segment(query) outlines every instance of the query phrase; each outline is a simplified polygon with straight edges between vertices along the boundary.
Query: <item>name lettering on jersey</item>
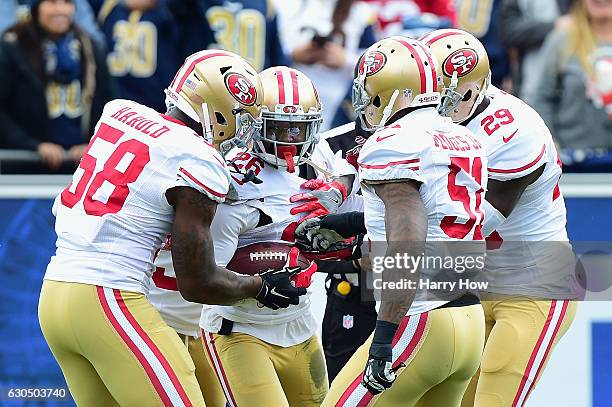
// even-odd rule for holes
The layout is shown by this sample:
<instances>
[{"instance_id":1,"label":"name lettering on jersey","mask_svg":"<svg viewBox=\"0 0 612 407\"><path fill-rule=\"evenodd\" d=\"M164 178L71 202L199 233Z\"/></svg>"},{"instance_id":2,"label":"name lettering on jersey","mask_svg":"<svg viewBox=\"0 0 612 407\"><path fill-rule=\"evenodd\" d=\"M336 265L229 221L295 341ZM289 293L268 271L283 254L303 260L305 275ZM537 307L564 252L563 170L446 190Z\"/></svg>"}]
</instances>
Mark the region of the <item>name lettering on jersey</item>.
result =
<instances>
[{"instance_id":1,"label":"name lettering on jersey","mask_svg":"<svg viewBox=\"0 0 612 407\"><path fill-rule=\"evenodd\" d=\"M482 147L481 143L473 137L467 134L458 134L450 136L445 135L441 133L435 133L433 135L435 146L441 148L445 150L462 151L468 151L474 149L481 149Z\"/></svg>"},{"instance_id":2,"label":"name lettering on jersey","mask_svg":"<svg viewBox=\"0 0 612 407\"><path fill-rule=\"evenodd\" d=\"M170 128L158 122L147 119L129 107L123 107L113 114L110 117L131 127L153 138L157 138L170 131Z\"/></svg>"}]
</instances>

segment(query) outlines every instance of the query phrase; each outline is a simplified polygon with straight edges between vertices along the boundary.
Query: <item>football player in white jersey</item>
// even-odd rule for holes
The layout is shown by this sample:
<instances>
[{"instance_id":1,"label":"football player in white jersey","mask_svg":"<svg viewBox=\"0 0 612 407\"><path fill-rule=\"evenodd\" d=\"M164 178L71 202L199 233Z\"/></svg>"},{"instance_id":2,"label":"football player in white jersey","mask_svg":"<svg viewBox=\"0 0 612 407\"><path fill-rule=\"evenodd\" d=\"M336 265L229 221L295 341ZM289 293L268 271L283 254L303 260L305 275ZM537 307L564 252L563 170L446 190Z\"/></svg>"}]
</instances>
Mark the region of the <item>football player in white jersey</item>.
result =
<instances>
[{"instance_id":1,"label":"football player in white jersey","mask_svg":"<svg viewBox=\"0 0 612 407\"><path fill-rule=\"evenodd\" d=\"M461 30L436 30L421 38L440 62L446 87L440 112L471 130L485 147L488 158L489 185L483 205L485 215L483 233L489 242L484 275L490 284L482 297L486 320L486 345L479 374L475 376L463 400L463 406L523 406L542 373L552 350L570 326L576 311L577 285L574 272L575 262L566 232L566 211L558 183L561 173L561 163L549 130L536 112L519 99L489 85L490 73L487 53L478 39Z\"/></svg>"},{"instance_id":2,"label":"football player in white jersey","mask_svg":"<svg viewBox=\"0 0 612 407\"><path fill-rule=\"evenodd\" d=\"M167 326L145 297L151 275L153 255L171 230L173 238L174 269L181 295L192 301L226 305L253 296L262 304L275 308L297 304L305 290L293 286L290 279L299 269L273 271L259 276L239 276L215 264L210 228L217 204L223 201L228 192L230 177L223 158L215 149L246 141L257 128L262 99L261 82L255 70L237 55L222 51L205 51L189 56L167 90L169 110L165 115L131 101L115 99L106 105L93 137L70 184L56 199L53 210L56 217L57 249L47 268L39 302L39 319L43 333L63 372L72 395L78 405L167 406L204 406L189 354L175 332Z\"/></svg>"},{"instance_id":3,"label":"football player in white jersey","mask_svg":"<svg viewBox=\"0 0 612 407\"><path fill-rule=\"evenodd\" d=\"M400 269L402 265L390 266L386 260L407 255L415 259L424 254L433 256L454 244L464 245L463 254L483 257L484 243L481 232L482 212L480 206L487 182L486 158L482 146L468 130L439 115L436 109L440 97L438 64L425 46L416 40L403 37L390 37L371 46L362 58L354 84L353 105L365 128L377 130L366 141L358 155L359 172L364 198L365 225L373 248L369 255L373 265L379 258L386 261L382 282L427 280L437 276L440 270L435 268ZM484 316L476 296L458 291L446 299L432 295L427 290L401 289L394 293L384 291L375 332L355 354L333 382L323 406L381 405L386 406L458 406L472 376L477 370L484 341Z\"/></svg>"},{"instance_id":4,"label":"football player in white jersey","mask_svg":"<svg viewBox=\"0 0 612 407\"><path fill-rule=\"evenodd\" d=\"M263 132L255 137L252 151L237 150L229 164L234 171L251 172L252 182L245 182L242 175L232 172L231 195L225 203L219 206L212 227L217 264L227 265L239 248L258 242L293 242L293 232L304 208L291 203L289 198L299 193L309 200L306 210L334 212L346 197L345 186L333 180L327 180L326 174L333 171L335 157L325 143L317 144L321 113L321 106L314 86L302 72L286 67L272 67L261 73L264 95L262 112ZM214 369L229 405L319 406L328 389L322 349L315 334L317 323L310 311L308 300L302 300L299 305L276 311L259 308L255 301L248 300L234 306L203 306L186 302L176 293L170 251L162 249L155 263L157 267L152 279L157 287L151 289L150 298L168 324L187 337L187 341L194 343L201 333L201 349ZM319 174L320 178L306 182L298 175L299 165L310 164ZM202 357L190 346L193 359L202 362ZM209 367L196 364L196 371L206 372ZM217 401L210 401L212 406L224 406ZM208 391L206 383L202 383L203 393Z\"/></svg>"}]
</instances>

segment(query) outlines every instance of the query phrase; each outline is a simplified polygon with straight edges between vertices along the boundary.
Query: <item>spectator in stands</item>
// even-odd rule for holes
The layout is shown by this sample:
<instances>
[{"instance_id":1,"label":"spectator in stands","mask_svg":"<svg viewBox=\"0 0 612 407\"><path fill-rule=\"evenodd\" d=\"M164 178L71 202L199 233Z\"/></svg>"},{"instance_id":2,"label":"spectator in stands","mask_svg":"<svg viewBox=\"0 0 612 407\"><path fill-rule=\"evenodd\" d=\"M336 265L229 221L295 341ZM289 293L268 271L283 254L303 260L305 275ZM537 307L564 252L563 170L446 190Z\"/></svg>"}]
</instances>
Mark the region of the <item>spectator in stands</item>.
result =
<instances>
[{"instance_id":1,"label":"spectator in stands","mask_svg":"<svg viewBox=\"0 0 612 407\"><path fill-rule=\"evenodd\" d=\"M346 90L351 86L353 67L364 49L376 42L375 29L375 17L367 3L349 0L277 0L283 45L287 53L291 55L296 68L309 76L319 91L323 107L323 122L321 130L329 129L336 111L343 100Z\"/></svg>"},{"instance_id":2,"label":"spectator in stands","mask_svg":"<svg viewBox=\"0 0 612 407\"><path fill-rule=\"evenodd\" d=\"M603 2L596 0L576 0L570 15L570 25L565 29L555 29L548 37L542 49L542 61L538 71L532 96L533 106L543 117L561 147L568 153L566 160L599 162L611 169L612 160L609 153L612 149L612 2Z\"/></svg>"},{"instance_id":3,"label":"spectator in stands","mask_svg":"<svg viewBox=\"0 0 612 407\"><path fill-rule=\"evenodd\" d=\"M458 28L462 29L471 33L479 39L486 48L489 58L492 75L491 81L494 85L507 91L511 91L509 56L507 51L500 41L498 33L499 29L497 22L502 0L455 0L456 4L457 20Z\"/></svg>"},{"instance_id":4,"label":"spectator in stands","mask_svg":"<svg viewBox=\"0 0 612 407\"><path fill-rule=\"evenodd\" d=\"M272 2L268 0L196 0L202 13L205 17L215 35L215 43L210 47L224 49L239 54L249 62L256 70L260 71L272 66L290 66L290 61L284 51L280 40L277 14ZM280 2L278 7L285 7L284 3Z\"/></svg>"},{"instance_id":5,"label":"spectator in stands","mask_svg":"<svg viewBox=\"0 0 612 407\"><path fill-rule=\"evenodd\" d=\"M454 27L456 16L454 8L454 0L363 0L376 12L376 30L382 38L396 35L400 35L417 38L433 30ZM335 114L331 124L332 128L354 121L356 117L354 113L351 101L352 87L350 87Z\"/></svg>"},{"instance_id":6,"label":"spectator in stands","mask_svg":"<svg viewBox=\"0 0 612 407\"><path fill-rule=\"evenodd\" d=\"M33 0L0 0L0 34L4 32L9 27L29 17L29 7ZM74 0L75 9L74 20L77 25L84 31L91 36L92 39L101 46L105 46L105 40L104 36L96 22L90 5L87 0Z\"/></svg>"},{"instance_id":7,"label":"spectator in stands","mask_svg":"<svg viewBox=\"0 0 612 407\"><path fill-rule=\"evenodd\" d=\"M376 13L377 29L381 38L397 35L407 35L406 30L407 26L414 27L431 27L430 31L439 28L448 28L456 26L457 20L455 9L455 0L361 0L369 4ZM411 38L417 38L427 33L425 32L413 32ZM434 20L445 20L443 23Z\"/></svg>"},{"instance_id":8,"label":"spectator in stands","mask_svg":"<svg viewBox=\"0 0 612 407\"><path fill-rule=\"evenodd\" d=\"M535 86L533 74L540 63L540 55L539 51L546 37L554 28L561 29L567 26L570 17L566 16L569 6L568 0L544 0L534 1L512 0L504 0L502 4L499 19L499 34L502 44L509 48L516 50L518 59L513 74L513 88L515 93L527 102L528 90Z\"/></svg>"},{"instance_id":9,"label":"spectator in stands","mask_svg":"<svg viewBox=\"0 0 612 407\"><path fill-rule=\"evenodd\" d=\"M106 68L103 50L92 41L73 21L75 6L71 0L39 0L32 4L31 19L11 27L4 35L0 44L0 142L1 148L36 150L50 169L57 169L66 160L79 161L105 103L113 97L111 80Z\"/></svg>"},{"instance_id":10,"label":"spectator in stands","mask_svg":"<svg viewBox=\"0 0 612 407\"><path fill-rule=\"evenodd\" d=\"M168 7L174 19L177 23L178 33L179 31L177 44L180 44L180 48L183 55L185 57L202 50L211 47L214 40L214 33L206 20L205 13L202 7L201 0L165 0Z\"/></svg>"},{"instance_id":11,"label":"spectator in stands","mask_svg":"<svg viewBox=\"0 0 612 407\"><path fill-rule=\"evenodd\" d=\"M138 102L162 112L166 110L163 91L168 86L177 70L193 48L193 44L183 42L182 25L177 23L170 7L181 3L177 0L165 1L159 0L90 0L107 40L109 52L107 63L111 75L117 79L120 97ZM212 41L212 34L207 38L200 38L200 49L206 49Z\"/></svg>"}]
</instances>

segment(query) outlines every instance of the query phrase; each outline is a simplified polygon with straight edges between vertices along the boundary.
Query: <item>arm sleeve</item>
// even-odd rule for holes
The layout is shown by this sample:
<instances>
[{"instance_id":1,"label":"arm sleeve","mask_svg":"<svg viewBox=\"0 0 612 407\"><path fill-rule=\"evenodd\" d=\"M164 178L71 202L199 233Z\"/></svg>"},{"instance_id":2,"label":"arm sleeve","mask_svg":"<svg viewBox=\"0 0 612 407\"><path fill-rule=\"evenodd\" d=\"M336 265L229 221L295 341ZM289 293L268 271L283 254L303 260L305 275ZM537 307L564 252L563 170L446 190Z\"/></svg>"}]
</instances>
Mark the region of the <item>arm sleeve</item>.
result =
<instances>
[{"instance_id":1,"label":"arm sleeve","mask_svg":"<svg viewBox=\"0 0 612 407\"><path fill-rule=\"evenodd\" d=\"M544 41L546 37L554 28L554 22L545 22L532 19L526 17L520 8L518 0L508 0L502 2L501 10L499 18L499 37L502 43L508 47L515 47L521 49L526 49L540 46Z\"/></svg>"},{"instance_id":2,"label":"arm sleeve","mask_svg":"<svg viewBox=\"0 0 612 407\"><path fill-rule=\"evenodd\" d=\"M229 190L229 173L226 167L212 158L208 160L192 157L181 162L178 168L176 181L168 188L176 186L187 186L195 189L204 194L212 200L216 202L223 202Z\"/></svg>"},{"instance_id":3,"label":"arm sleeve","mask_svg":"<svg viewBox=\"0 0 612 407\"><path fill-rule=\"evenodd\" d=\"M333 230L345 238L361 234L365 234L367 232L365 227L364 212L348 212L340 214L331 214L324 217L321 221L320 228Z\"/></svg>"},{"instance_id":4,"label":"arm sleeve","mask_svg":"<svg viewBox=\"0 0 612 407\"><path fill-rule=\"evenodd\" d=\"M229 205L227 204L218 205L211 227L211 233L213 237L215 258L217 265L225 267L232 258L237 248L240 235L250 229L256 227L259 219L258 209L242 204Z\"/></svg>"}]
</instances>

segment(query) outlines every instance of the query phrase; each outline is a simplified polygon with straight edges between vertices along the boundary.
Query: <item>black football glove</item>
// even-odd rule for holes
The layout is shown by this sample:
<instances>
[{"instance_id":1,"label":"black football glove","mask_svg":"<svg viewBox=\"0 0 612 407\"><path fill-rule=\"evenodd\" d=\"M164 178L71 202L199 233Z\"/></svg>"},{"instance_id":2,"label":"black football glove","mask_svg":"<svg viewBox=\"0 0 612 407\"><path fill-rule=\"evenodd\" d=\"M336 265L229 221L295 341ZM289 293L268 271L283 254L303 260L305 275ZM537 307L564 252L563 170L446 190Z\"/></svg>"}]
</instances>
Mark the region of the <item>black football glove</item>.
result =
<instances>
[{"instance_id":1,"label":"black football glove","mask_svg":"<svg viewBox=\"0 0 612 407\"><path fill-rule=\"evenodd\" d=\"M392 343L393 337L397 328L397 325L384 321L377 321L373 341L370 348L368 360L363 375L362 384L368 391L374 395L379 394L388 389L392 386L396 378L396 371L405 365L402 363L394 368L392 364Z\"/></svg>"},{"instance_id":2,"label":"black football glove","mask_svg":"<svg viewBox=\"0 0 612 407\"><path fill-rule=\"evenodd\" d=\"M283 268L279 270L269 270L260 274L262 281L262 285L259 292L255 297L262 305L275 310L282 308L286 308L291 305L297 305L299 302L299 297L306 294L307 290L303 287L296 287L292 279L304 270L298 266L297 260L299 256L299 250L295 247L293 247L287 257L287 260Z\"/></svg>"}]
</instances>

